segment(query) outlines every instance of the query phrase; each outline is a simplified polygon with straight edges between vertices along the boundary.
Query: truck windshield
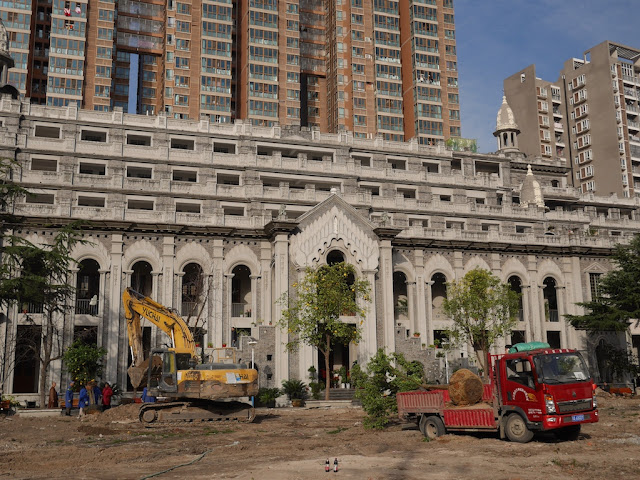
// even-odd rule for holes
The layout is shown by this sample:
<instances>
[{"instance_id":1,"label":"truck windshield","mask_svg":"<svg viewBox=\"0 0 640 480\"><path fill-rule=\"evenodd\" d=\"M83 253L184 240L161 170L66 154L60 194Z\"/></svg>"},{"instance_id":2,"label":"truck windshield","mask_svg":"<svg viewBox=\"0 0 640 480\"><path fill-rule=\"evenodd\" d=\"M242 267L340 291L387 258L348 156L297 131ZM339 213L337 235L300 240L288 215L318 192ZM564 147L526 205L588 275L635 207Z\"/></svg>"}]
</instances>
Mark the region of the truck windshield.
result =
<instances>
[{"instance_id":1,"label":"truck windshield","mask_svg":"<svg viewBox=\"0 0 640 480\"><path fill-rule=\"evenodd\" d=\"M587 381L591 378L587 367L582 357L579 353L555 353L534 356L534 361L537 373L539 383L554 384L563 384Z\"/></svg>"}]
</instances>

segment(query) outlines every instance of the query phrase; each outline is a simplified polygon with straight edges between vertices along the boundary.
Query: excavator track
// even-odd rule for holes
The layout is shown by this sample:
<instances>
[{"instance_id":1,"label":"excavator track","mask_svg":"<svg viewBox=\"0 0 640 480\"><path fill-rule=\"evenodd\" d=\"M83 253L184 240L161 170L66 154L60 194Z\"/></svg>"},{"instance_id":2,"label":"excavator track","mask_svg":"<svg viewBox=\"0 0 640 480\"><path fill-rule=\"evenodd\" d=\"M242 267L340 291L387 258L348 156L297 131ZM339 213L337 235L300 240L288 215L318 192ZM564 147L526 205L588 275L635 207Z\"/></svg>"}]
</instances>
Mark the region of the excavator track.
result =
<instances>
[{"instance_id":1,"label":"excavator track","mask_svg":"<svg viewBox=\"0 0 640 480\"><path fill-rule=\"evenodd\" d=\"M255 418L255 409L247 403L235 402L217 402L207 403L185 402L151 403L144 404L140 409L139 414L139 420L144 424L158 424L192 422L244 422L251 423Z\"/></svg>"}]
</instances>

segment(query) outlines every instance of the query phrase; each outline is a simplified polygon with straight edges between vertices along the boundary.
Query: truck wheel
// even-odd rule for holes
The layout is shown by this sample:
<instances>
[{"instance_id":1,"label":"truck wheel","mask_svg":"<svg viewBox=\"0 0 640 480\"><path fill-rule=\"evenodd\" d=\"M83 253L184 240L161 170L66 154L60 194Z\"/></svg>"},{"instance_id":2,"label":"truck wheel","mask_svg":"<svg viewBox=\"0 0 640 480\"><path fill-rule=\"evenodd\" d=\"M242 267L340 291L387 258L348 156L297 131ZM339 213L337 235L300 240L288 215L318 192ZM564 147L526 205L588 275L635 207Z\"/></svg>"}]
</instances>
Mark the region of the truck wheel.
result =
<instances>
[{"instance_id":1,"label":"truck wheel","mask_svg":"<svg viewBox=\"0 0 640 480\"><path fill-rule=\"evenodd\" d=\"M580 434L581 430L581 425L573 425L566 427L562 428L555 431L555 434L558 440L565 441L573 441L577 440Z\"/></svg>"},{"instance_id":2,"label":"truck wheel","mask_svg":"<svg viewBox=\"0 0 640 480\"><path fill-rule=\"evenodd\" d=\"M445 434L445 428L443 423L439 416L429 416L423 415L420 421L419 428L423 435L430 440L434 439Z\"/></svg>"},{"instance_id":3,"label":"truck wheel","mask_svg":"<svg viewBox=\"0 0 640 480\"><path fill-rule=\"evenodd\" d=\"M508 439L513 442L522 443L528 443L534 436L533 432L529 430L523 418L519 414L515 414L508 415L505 428Z\"/></svg>"}]
</instances>

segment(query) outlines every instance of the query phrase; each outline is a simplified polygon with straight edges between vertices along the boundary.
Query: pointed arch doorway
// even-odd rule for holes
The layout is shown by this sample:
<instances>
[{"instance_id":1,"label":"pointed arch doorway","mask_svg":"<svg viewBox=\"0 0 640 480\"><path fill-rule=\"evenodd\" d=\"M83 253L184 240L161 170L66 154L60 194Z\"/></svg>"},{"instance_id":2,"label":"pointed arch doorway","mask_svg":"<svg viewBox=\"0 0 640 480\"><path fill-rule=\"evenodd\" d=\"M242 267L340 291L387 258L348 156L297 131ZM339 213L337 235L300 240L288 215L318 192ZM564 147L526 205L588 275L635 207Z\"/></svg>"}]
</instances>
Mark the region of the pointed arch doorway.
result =
<instances>
[{"instance_id":1,"label":"pointed arch doorway","mask_svg":"<svg viewBox=\"0 0 640 480\"><path fill-rule=\"evenodd\" d=\"M332 340L331 345L331 351L329 355L329 374L339 371L343 366L349 374L351 366L352 360L358 357L355 348L355 344L351 343L346 345ZM340 263L345 262L345 255L339 250L330 250L326 256L326 265L331 266ZM317 361L319 366L318 373L318 378L320 382L325 382L327 373L325 369L325 357L323 353L317 350ZM349 321L349 315L342 315L343 322L350 324L354 329L356 328L355 317L353 317L353 323ZM352 275L347 279L347 283L351 284L356 281ZM335 387L332 376L332 387Z\"/></svg>"}]
</instances>

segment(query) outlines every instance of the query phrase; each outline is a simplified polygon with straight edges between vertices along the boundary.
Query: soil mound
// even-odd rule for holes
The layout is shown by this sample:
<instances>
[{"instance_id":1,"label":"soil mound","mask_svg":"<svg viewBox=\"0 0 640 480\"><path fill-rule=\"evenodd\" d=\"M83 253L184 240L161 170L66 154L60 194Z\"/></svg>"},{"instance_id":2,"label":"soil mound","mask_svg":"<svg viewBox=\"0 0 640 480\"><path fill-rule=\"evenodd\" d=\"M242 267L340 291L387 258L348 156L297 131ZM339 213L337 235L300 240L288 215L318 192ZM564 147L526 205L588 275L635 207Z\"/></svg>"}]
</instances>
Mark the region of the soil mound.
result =
<instances>
[{"instance_id":1,"label":"soil mound","mask_svg":"<svg viewBox=\"0 0 640 480\"><path fill-rule=\"evenodd\" d=\"M109 422L128 421L138 421L139 417L138 417L141 405L142 404L131 403L133 404L129 404L117 406L103 412L100 416L100 420Z\"/></svg>"}]
</instances>

